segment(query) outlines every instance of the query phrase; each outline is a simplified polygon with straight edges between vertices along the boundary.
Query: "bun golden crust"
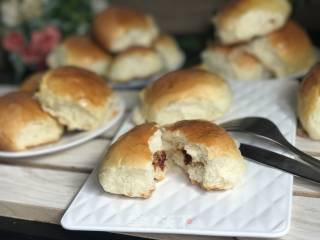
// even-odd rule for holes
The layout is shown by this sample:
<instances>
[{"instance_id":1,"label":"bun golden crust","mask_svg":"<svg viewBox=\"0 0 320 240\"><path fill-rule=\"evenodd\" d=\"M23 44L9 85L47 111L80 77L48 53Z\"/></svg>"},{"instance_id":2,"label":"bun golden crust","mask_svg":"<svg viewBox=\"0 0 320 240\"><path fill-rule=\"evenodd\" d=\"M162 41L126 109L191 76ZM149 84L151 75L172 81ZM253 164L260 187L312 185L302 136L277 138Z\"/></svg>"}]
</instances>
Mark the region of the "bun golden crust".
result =
<instances>
[{"instance_id":1,"label":"bun golden crust","mask_svg":"<svg viewBox=\"0 0 320 240\"><path fill-rule=\"evenodd\" d=\"M171 132L177 131L181 133L185 137L187 142L190 143L200 144L208 148L209 158L214 158L223 156L227 155L236 159L242 159L241 155L234 141L230 136L224 129L213 123L208 121L202 120L182 120L166 127L166 130L173 131Z\"/></svg>"},{"instance_id":2,"label":"bun golden crust","mask_svg":"<svg viewBox=\"0 0 320 240\"><path fill-rule=\"evenodd\" d=\"M76 67L77 66L86 66L87 64L91 64L95 62L95 61L104 60L109 62L111 60L111 56L109 55L93 42L87 37L83 36L73 36L66 39L65 39L64 43L63 43L68 53L67 56L68 60L66 61L70 64L74 63Z\"/></svg>"},{"instance_id":3,"label":"bun golden crust","mask_svg":"<svg viewBox=\"0 0 320 240\"><path fill-rule=\"evenodd\" d=\"M89 37L83 36L71 36L67 38L60 44L48 55L47 62L50 68L56 68L62 66L74 66L83 68L94 72L100 75L106 75L112 57L108 54L92 41Z\"/></svg>"},{"instance_id":4,"label":"bun golden crust","mask_svg":"<svg viewBox=\"0 0 320 240\"><path fill-rule=\"evenodd\" d=\"M32 93L32 94L36 92L39 88L40 82L45 73L46 72L36 72L27 77L22 84L20 88L20 90L25 92Z\"/></svg>"},{"instance_id":5,"label":"bun golden crust","mask_svg":"<svg viewBox=\"0 0 320 240\"><path fill-rule=\"evenodd\" d=\"M185 60L185 56L181 49L173 37L167 34L160 34L153 42L153 46L155 49L160 55L164 63L166 70L169 71L175 70L182 66Z\"/></svg>"},{"instance_id":6,"label":"bun golden crust","mask_svg":"<svg viewBox=\"0 0 320 240\"><path fill-rule=\"evenodd\" d=\"M99 171L99 181L104 190L111 193L124 195L131 197L139 197L148 198L151 194L155 187L155 179L160 180L164 177L165 165L161 165L162 169L159 170L155 156L158 156L158 151L162 151L161 146L161 134L156 125L152 123L137 126L120 137L116 142L111 145L102 162Z\"/></svg>"},{"instance_id":7,"label":"bun golden crust","mask_svg":"<svg viewBox=\"0 0 320 240\"><path fill-rule=\"evenodd\" d=\"M157 27L155 26L151 17L130 9L117 7L109 7L98 14L93 21L92 30L93 35L99 44L108 51L117 52L121 51L129 47L136 45L148 46L151 42L158 32Z\"/></svg>"},{"instance_id":8,"label":"bun golden crust","mask_svg":"<svg viewBox=\"0 0 320 240\"><path fill-rule=\"evenodd\" d=\"M319 127L320 113L320 65L318 62L305 77L300 85L299 89L298 98L298 116L301 123L303 127L307 132L311 138L316 140L320 140L320 129Z\"/></svg>"},{"instance_id":9,"label":"bun golden crust","mask_svg":"<svg viewBox=\"0 0 320 240\"><path fill-rule=\"evenodd\" d=\"M299 25L292 21L289 21L285 26L277 31L270 34L267 39L273 47L278 54L282 60L295 69L305 69L306 67L310 67L310 62L314 63L315 59L314 49L313 48L312 43L309 37L303 29Z\"/></svg>"},{"instance_id":10,"label":"bun golden crust","mask_svg":"<svg viewBox=\"0 0 320 240\"><path fill-rule=\"evenodd\" d=\"M231 0L218 12L214 19L214 22L217 28L218 34L223 43L228 44L241 42L249 40L257 36L261 36L271 32L283 26L291 12L291 4L286 0Z\"/></svg>"},{"instance_id":11,"label":"bun golden crust","mask_svg":"<svg viewBox=\"0 0 320 240\"><path fill-rule=\"evenodd\" d=\"M164 106L173 101L184 98L190 95L195 96L199 98L206 98L206 94L204 94L209 87L220 87L225 84L224 80L217 76L201 70L195 69L188 70L180 70L173 72L167 74L162 77L146 88L144 96L145 103L153 106L159 109Z\"/></svg>"},{"instance_id":12,"label":"bun golden crust","mask_svg":"<svg viewBox=\"0 0 320 240\"><path fill-rule=\"evenodd\" d=\"M158 73L163 70L163 63L161 58L157 52L153 49L148 47L132 47L125 50L120 53L116 56L114 58L111 64L108 76L110 80L115 81L121 82L125 82L137 79L144 79L152 76Z\"/></svg>"},{"instance_id":13,"label":"bun golden crust","mask_svg":"<svg viewBox=\"0 0 320 240\"><path fill-rule=\"evenodd\" d=\"M111 118L115 110L114 107L114 97L111 89L104 80L103 78L87 70L75 67L66 66L54 69L47 72L42 79L39 90L36 94L36 96L44 109L54 116L56 116L61 124L66 125L69 130L90 130L97 127L110 118Z\"/></svg>"},{"instance_id":14,"label":"bun golden crust","mask_svg":"<svg viewBox=\"0 0 320 240\"><path fill-rule=\"evenodd\" d=\"M49 71L45 74L41 83L40 88L45 88L51 91L55 95L59 97L66 98L78 103L86 108L104 106L107 98L111 96L112 92L111 88L107 84L105 80L97 75L87 70L75 67L65 66L67 67L62 67Z\"/></svg>"},{"instance_id":15,"label":"bun golden crust","mask_svg":"<svg viewBox=\"0 0 320 240\"><path fill-rule=\"evenodd\" d=\"M195 119L199 118L211 120L221 116L230 106L232 98L231 90L225 81L216 75L199 69L189 69L187 70L180 70L166 74L146 88L141 96L141 113L147 122L156 122L160 124L166 124L185 119Z\"/></svg>"},{"instance_id":16,"label":"bun golden crust","mask_svg":"<svg viewBox=\"0 0 320 240\"><path fill-rule=\"evenodd\" d=\"M140 168L149 167L152 161L152 153L149 147L148 141L157 130L157 126L153 123L148 123L136 127L123 135L109 148L108 152L104 158L102 165L101 164L102 169L106 167L117 166L140 167Z\"/></svg>"},{"instance_id":17,"label":"bun golden crust","mask_svg":"<svg viewBox=\"0 0 320 240\"><path fill-rule=\"evenodd\" d=\"M47 113L42 110L38 102L32 98L31 94L24 92L13 92L0 97L0 149L8 151L17 151L24 150L29 147L40 145L58 140L62 134L63 130L61 126Z\"/></svg>"},{"instance_id":18,"label":"bun golden crust","mask_svg":"<svg viewBox=\"0 0 320 240\"><path fill-rule=\"evenodd\" d=\"M284 76L302 71L308 70L316 61L315 53L311 41L306 33L299 25L292 21L288 21L286 25L280 29L270 34L252 41L252 42L248 44L247 50L258 58L270 69L278 76Z\"/></svg>"}]
</instances>

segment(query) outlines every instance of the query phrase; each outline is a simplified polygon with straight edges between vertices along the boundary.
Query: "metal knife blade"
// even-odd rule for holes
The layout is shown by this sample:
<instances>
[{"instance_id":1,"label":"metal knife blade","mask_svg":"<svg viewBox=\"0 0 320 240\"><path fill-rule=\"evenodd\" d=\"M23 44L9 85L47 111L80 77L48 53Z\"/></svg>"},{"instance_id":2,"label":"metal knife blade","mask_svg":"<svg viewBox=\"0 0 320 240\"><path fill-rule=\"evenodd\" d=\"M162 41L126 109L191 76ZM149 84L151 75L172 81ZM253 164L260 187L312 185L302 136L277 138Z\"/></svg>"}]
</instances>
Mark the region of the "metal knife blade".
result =
<instances>
[{"instance_id":1,"label":"metal knife blade","mask_svg":"<svg viewBox=\"0 0 320 240\"><path fill-rule=\"evenodd\" d=\"M320 172L316 170L312 167L296 160L280 154L264 149L250 145L244 144L240 144L240 150L243 156L265 165L267 165L284 171L297 176L302 177L317 183L320 183Z\"/></svg>"}]
</instances>

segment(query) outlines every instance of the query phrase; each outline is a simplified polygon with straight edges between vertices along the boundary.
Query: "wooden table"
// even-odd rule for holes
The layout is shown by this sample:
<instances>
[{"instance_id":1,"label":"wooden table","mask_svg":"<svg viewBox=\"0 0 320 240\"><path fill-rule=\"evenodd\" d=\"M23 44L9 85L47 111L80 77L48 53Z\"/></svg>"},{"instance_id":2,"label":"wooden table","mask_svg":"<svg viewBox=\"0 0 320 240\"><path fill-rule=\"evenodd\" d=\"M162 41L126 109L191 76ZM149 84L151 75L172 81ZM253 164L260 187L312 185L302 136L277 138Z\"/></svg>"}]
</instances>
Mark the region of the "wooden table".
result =
<instances>
[{"instance_id":1,"label":"wooden table","mask_svg":"<svg viewBox=\"0 0 320 240\"><path fill-rule=\"evenodd\" d=\"M61 152L50 155L33 158L23 159L0 159L0 216L58 224L64 212L92 170L96 165L103 150L107 147L119 125L111 131L91 141L74 148ZM290 233L281 239L320 239L320 186L295 178L294 180L292 221ZM131 234L137 236L158 239L230 239L233 238L194 236L190 236L155 234ZM137 92L133 91L121 91L120 93L127 101L128 108L126 113L128 113L137 99Z\"/></svg>"}]
</instances>

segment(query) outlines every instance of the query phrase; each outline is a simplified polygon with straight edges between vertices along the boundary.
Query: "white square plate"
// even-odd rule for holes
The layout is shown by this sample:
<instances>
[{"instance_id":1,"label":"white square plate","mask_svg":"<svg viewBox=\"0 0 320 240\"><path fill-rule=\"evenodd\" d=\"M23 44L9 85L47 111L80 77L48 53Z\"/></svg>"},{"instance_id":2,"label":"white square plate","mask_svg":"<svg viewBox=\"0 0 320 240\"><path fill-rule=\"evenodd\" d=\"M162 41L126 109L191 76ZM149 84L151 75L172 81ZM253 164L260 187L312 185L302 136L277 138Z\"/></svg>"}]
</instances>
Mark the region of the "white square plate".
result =
<instances>
[{"instance_id":1,"label":"white square plate","mask_svg":"<svg viewBox=\"0 0 320 240\"><path fill-rule=\"evenodd\" d=\"M178 169L173 169L168 172L166 179L158 183L155 191L150 199L133 199L104 193L97 180L97 169L93 172L76 197L63 217L61 223L64 228L74 230L108 231L119 232L167 233L227 236L278 237L287 233L290 225L292 190L292 176L277 170L248 161L245 180L233 190L228 191L206 192L190 184L185 175ZM293 142L295 137L296 121L294 110L294 101L297 85L295 81L260 81L262 82L246 83L236 82L231 84L234 94L233 107L225 117L218 122L246 116L265 116L275 122L289 141ZM122 126L121 133L125 132L133 126L131 123L127 122Z\"/></svg>"}]
</instances>

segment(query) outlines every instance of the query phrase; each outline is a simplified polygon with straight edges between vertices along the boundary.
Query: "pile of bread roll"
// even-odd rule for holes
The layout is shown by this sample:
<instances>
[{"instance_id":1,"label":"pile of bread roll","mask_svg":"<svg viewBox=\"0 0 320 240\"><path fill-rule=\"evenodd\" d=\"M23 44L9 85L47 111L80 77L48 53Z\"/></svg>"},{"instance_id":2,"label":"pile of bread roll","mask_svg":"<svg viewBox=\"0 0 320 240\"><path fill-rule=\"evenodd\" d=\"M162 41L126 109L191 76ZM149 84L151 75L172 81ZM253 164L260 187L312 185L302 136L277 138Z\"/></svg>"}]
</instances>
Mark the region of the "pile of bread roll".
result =
<instances>
[{"instance_id":1,"label":"pile of bread roll","mask_svg":"<svg viewBox=\"0 0 320 240\"><path fill-rule=\"evenodd\" d=\"M65 131L86 131L94 129L112 118L116 112L116 98L111 88L102 77L90 71L76 67L66 66L33 75L27 79L21 87L20 91L12 92L0 97L0 150L9 151L21 151L33 147L58 141L62 136Z\"/></svg>"},{"instance_id":2,"label":"pile of bread roll","mask_svg":"<svg viewBox=\"0 0 320 240\"><path fill-rule=\"evenodd\" d=\"M140 102L133 115L133 121L138 125L123 135L110 147L101 164L99 172L99 181L105 192L133 197L149 198L156 185L156 182L165 178L167 169L175 164L184 170L192 183L197 185L206 190L224 190L232 188L243 180L245 169L245 162L240 153L235 142L230 135L212 121L220 117L230 108L232 100L232 92L226 81L217 75L201 69L191 68L167 73L141 91L140 96Z\"/></svg>"},{"instance_id":3,"label":"pile of bread roll","mask_svg":"<svg viewBox=\"0 0 320 240\"><path fill-rule=\"evenodd\" d=\"M146 14L122 7L115 7L111 6L96 15L93 21L91 29L91 36L72 36L67 38L49 54L47 61L49 67L54 68L67 65L82 67L103 76L112 81L117 82L126 82L138 79L147 79L160 74L179 68L183 63L185 58L184 54L179 47L173 37L167 34L159 33L159 29L152 17Z\"/></svg>"},{"instance_id":4,"label":"pile of bread roll","mask_svg":"<svg viewBox=\"0 0 320 240\"><path fill-rule=\"evenodd\" d=\"M202 53L202 59L204 67L228 79L243 80L257 80L275 77L279 78L303 72L307 72L316 61L316 55L310 39L304 29L296 23L289 19L291 12L291 6L288 0L231 0L217 12L213 19L217 35L217 39L209 43L207 48Z\"/></svg>"}]
</instances>

